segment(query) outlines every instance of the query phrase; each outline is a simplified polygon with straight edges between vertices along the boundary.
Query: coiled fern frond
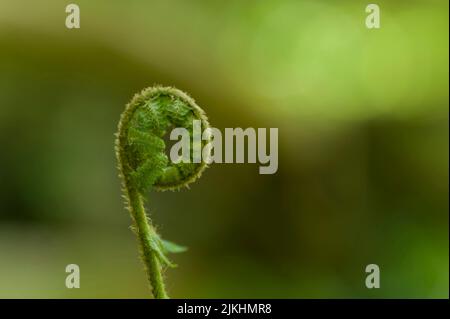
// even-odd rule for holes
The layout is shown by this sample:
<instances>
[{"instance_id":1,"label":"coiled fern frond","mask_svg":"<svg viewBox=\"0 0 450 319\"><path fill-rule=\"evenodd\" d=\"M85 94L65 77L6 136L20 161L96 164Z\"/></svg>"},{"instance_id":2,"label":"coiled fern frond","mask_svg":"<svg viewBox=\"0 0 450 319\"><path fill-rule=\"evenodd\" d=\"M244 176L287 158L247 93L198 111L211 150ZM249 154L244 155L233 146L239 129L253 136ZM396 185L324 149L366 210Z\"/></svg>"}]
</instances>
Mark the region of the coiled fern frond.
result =
<instances>
[{"instance_id":1,"label":"coiled fern frond","mask_svg":"<svg viewBox=\"0 0 450 319\"><path fill-rule=\"evenodd\" d=\"M208 120L203 110L185 93L175 88L157 86L146 89L135 95L122 114L119 122L115 148L126 205L134 222L134 230L138 238L141 254L152 289L153 297L158 298L168 298L162 276L162 270L164 266L174 267L166 256L167 253L184 251L185 248L161 239L145 211L144 203L148 190L177 190L195 181L207 166L203 160L199 163L187 162L172 163L166 154L166 145L164 138L171 129L177 127L186 128L189 132L193 132L193 120L199 120L203 129L209 128ZM191 133L191 155L193 156L195 142ZM201 147L210 141L200 139Z\"/></svg>"}]
</instances>

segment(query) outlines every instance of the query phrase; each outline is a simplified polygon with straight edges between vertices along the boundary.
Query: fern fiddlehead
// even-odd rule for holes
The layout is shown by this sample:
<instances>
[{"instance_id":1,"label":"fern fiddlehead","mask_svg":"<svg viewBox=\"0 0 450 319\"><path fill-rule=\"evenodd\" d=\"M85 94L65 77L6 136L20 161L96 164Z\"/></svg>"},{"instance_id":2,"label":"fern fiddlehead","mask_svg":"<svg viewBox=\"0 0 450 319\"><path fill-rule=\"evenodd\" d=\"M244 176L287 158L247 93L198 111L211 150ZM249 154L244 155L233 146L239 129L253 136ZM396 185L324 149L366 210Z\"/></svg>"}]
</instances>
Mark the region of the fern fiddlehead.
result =
<instances>
[{"instance_id":1,"label":"fern fiddlehead","mask_svg":"<svg viewBox=\"0 0 450 319\"><path fill-rule=\"evenodd\" d=\"M138 240L142 258L152 290L154 298L168 298L165 288L162 273L163 268L174 266L166 256L167 253L184 251L185 248L161 239L151 221L147 216L144 205L146 193L150 190L177 190L195 181L207 166L203 160L199 163L171 162L165 153L165 143L163 138L172 127L183 127L192 132L193 120L200 120L203 129L209 128L208 120L203 110L185 93L175 88L157 86L148 88L137 94L133 98L127 105L120 118L115 146L126 206L130 213L134 224L133 228ZM191 146L194 140L191 133ZM200 142L206 144L208 140Z\"/></svg>"}]
</instances>

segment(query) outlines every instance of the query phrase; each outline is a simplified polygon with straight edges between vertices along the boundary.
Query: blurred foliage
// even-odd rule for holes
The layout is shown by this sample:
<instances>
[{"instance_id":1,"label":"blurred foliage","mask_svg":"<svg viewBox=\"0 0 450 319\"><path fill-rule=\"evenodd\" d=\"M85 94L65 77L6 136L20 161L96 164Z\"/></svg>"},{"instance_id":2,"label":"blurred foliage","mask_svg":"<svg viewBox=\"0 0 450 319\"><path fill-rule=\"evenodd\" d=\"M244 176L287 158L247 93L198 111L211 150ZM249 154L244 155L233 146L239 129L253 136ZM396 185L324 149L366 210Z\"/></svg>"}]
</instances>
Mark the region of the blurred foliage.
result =
<instances>
[{"instance_id":1,"label":"blurred foliage","mask_svg":"<svg viewBox=\"0 0 450 319\"><path fill-rule=\"evenodd\" d=\"M175 258L179 268L168 271L168 289L173 297L340 297L448 297L448 35L448 1L377 1L381 8L381 30L365 29L365 1L136 1L76 1L81 9L81 29L69 30L64 27L66 3L57 1L0 0L0 277L0 297L147 297L149 293L121 198L113 148L114 132L124 106L135 92L155 83L175 86L191 94L206 111L214 127L280 127L279 171L274 175L259 175L257 165L215 164L189 192L148 194L152 215L166 237L188 244L190 251ZM371 262L381 267L381 290L366 290L364 267ZM81 290L65 289L65 264L78 263L81 269Z\"/></svg>"}]
</instances>

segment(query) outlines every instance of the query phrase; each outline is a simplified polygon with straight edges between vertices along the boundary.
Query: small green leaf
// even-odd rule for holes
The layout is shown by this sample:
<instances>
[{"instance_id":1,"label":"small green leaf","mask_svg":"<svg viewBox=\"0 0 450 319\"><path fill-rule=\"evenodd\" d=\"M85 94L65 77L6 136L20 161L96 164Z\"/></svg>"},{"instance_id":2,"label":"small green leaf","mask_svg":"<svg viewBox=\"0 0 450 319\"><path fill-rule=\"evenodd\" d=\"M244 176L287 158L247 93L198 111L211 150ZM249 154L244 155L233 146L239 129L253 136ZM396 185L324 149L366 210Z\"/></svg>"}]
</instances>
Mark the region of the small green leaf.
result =
<instances>
[{"instance_id":1,"label":"small green leaf","mask_svg":"<svg viewBox=\"0 0 450 319\"><path fill-rule=\"evenodd\" d=\"M160 237L156 235L149 238L149 243L150 247L156 255L161 264L165 265L172 268L176 267L176 264L174 264L166 257L162 244Z\"/></svg>"},{"instance_id":2,"label":"small green leaf","mask_svg":"<svg viewBox=\"0 0 450 319\"><path fill-rule=\"evenodd\" d=\"M181 253L187 251L188 249L187 247L179 245L169 241L162 239L161 238L162 250L166 253Z\"/></svg>"}]
</instances>

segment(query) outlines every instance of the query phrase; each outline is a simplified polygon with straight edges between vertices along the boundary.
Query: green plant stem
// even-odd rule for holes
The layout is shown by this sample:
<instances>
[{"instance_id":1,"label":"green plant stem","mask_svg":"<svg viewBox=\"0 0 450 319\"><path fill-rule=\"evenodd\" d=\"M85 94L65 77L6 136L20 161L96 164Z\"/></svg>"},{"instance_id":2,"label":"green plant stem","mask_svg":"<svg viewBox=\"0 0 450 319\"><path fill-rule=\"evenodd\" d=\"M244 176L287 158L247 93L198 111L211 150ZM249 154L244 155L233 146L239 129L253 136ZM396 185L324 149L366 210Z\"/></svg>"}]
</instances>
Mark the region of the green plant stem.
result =
<instances>
[{"instance_id":1,"label":"green plant stem","mask_svg":"<svg viewBox=\"0 0 450 319\"><path fill-rule=\"evenodd\" d=\"M152 288L153 296L158 299L165 299L169 298L166 292L162 274L162 268L157 256L153 249L150 246L151 239L157 236L153 226L149 222L145 210L142 197L139 192L133 189L128 189L129 204L135 224L135 231L138 239L142 257L145 266L148 279Z\"/></svg>"}]
</instances>

